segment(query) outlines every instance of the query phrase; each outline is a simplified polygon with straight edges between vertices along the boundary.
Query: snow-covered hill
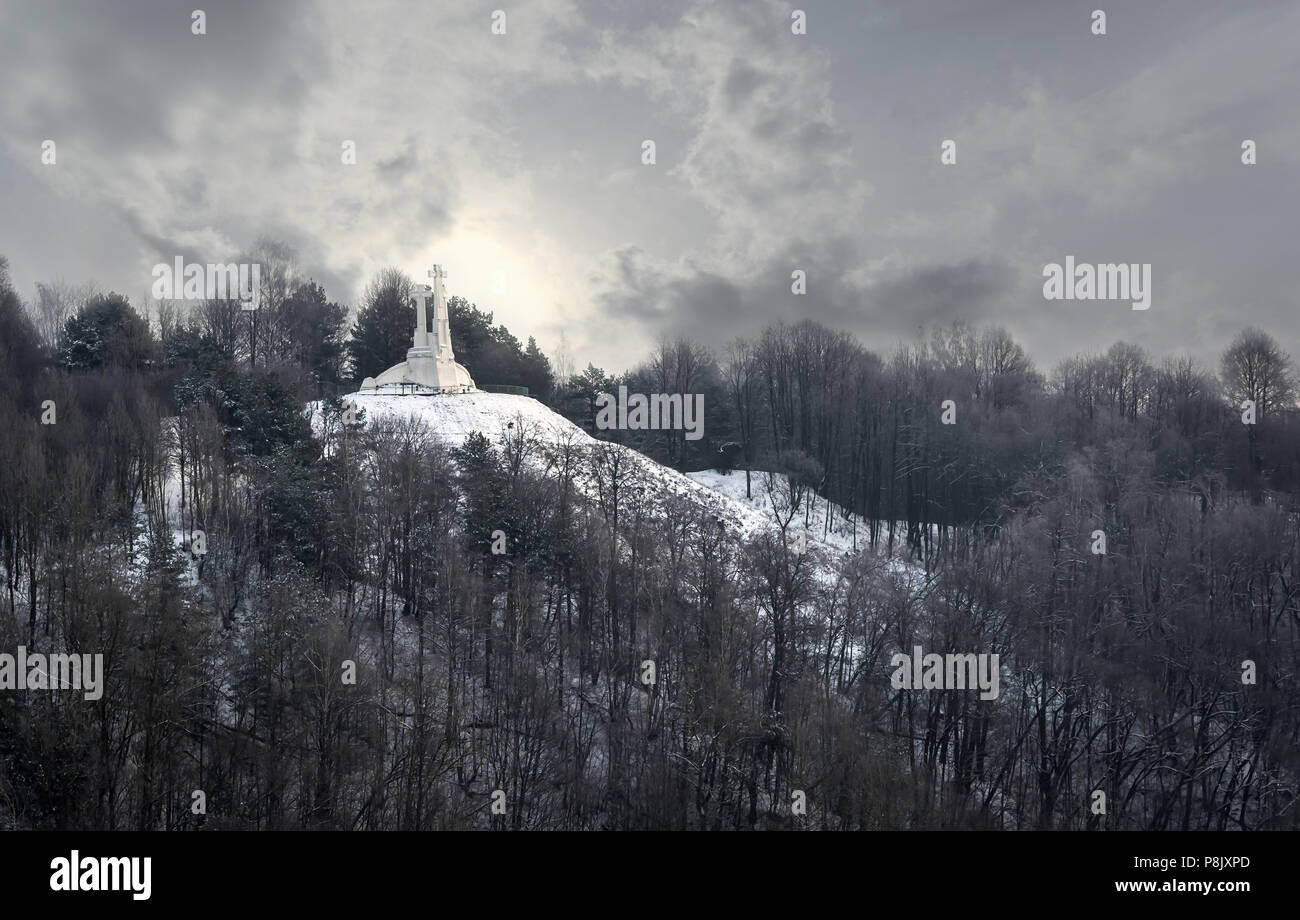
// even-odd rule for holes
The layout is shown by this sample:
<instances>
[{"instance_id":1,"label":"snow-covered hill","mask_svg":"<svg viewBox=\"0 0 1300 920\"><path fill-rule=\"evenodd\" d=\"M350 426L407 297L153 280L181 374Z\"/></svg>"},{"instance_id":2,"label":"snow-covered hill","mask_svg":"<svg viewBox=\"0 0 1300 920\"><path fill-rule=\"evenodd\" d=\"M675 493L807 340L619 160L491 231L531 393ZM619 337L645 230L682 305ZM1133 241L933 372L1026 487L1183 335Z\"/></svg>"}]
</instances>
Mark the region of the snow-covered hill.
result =
<instances>
[{"instance_id":1,"label":"snow-covered hill","mask_svg":"<svg viewBox=\"0 0 1300 920\"><path fill-rule=\"evenodd\" d=\"M395 393L361 392L344 397L370 420L385 417L414 417L426 424L435 435L451 445L459 445L474 431L482 434L498 445L520 427L543 445L556 446L567 441L583 448L605 444L589 436L585 431L531 397L475 391L468 394L444 395L400 395ZM622 452L643 484L655 494L682 498L720 518L728 529L748 537L762 529L774 526L775 518L762 473L753 474L753 499L745 500L744 472L727 475L711 471L683 474L664 466L629 448L607 445ZM811 545L821 544L839 554L850 548L852 540L843 523L832 510L833 532L825 533L825 502L819 502L821 512L808 528L808 540ZM590 493L594 484L579 479L577 485ZM802 527L802 516L792 526ZM313 412L319 412L319 404L313 404Z\"/></svg>"},{"instance_id":2,"label":"snow-covered hill","mask_svg":"<svg viewBox=\"0 0 1300 920\"><path fill-rule=\"evenodd\" d=\"M558 443L567 435L577 435L586 442L594 441L587 434L566 419L530 397L476 391L464 394L401 395L379 391L353 393L343 398L364 412L367 420L385 416L414 416L426 423L435 434L450 444L459 445L473 432L479 432L495 442L499 442L508 425L522 421L542 440Z\"/></svg>"}]
</instances>

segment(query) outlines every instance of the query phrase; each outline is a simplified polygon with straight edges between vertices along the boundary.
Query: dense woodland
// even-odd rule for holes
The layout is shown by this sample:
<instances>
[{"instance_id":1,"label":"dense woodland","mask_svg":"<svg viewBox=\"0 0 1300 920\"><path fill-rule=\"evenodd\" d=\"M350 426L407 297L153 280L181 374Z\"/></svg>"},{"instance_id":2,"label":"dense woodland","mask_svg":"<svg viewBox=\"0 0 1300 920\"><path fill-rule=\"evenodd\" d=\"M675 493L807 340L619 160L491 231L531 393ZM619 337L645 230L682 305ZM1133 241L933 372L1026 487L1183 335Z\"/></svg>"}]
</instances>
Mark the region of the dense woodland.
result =
<instances>
[{"instance_id":1,"label":"dense woodland","mask_svg":"<svg viewBox=\"0 0 1300 920\"><path fill-rule=\"evenodd\" d=\"M1300 752L1300 585L1296 585L1300 428L1291 360L1264 330L1243 330L1212 369L1123 342L1043 372L1004 330L953 326L883 353L815 322L770 327L717 353L668 338L638 368L617 378L525 346L471 303L453 304L453 347L480 384L521 385L604 440L596 445L543 443L523 424L449 448L416 423L377 418L346 425L338 395L403 357L413 324L404 275L381 271L352 313L303 273L286 246L262 242L263 307L251 317L232 302L147 303L54 281L23 298L0 268L0 504L0 649L103 653L108 677L101 701L59 691L0 691L0 828L207 829L1294 829ZM614 439L679 469L722 468L776 490L778 528L746 540L701 509L647 487ZM594 396L622 384L637 392L706 393L705 438L689 443L680 432L594 432ZM1002 695L892 689L890 655L914 647L1001 654ZM855 552L789 551L790 527L829 527L833 513L855 528ZM180 477L180 520L166 518L164 484ZM509 552L491 552L494 530L507 532ZM794 791L806 793L807 814L791 814ZM206 554L189 552L194 531L206 535ZM1107 553L1091 553L1095 530L1105 531ZM1244 399L1255 401L1255 424L1242 424ZM1243 684L1243 660L1255 662L1257 681ZM505 814L492 811L493 790L505 791ZM656 682L641 681L644 660L655 661ZM323 405L315 430L304 408ZM761 471L787 473L783 490Z\"/></svg>"}]
</instances>

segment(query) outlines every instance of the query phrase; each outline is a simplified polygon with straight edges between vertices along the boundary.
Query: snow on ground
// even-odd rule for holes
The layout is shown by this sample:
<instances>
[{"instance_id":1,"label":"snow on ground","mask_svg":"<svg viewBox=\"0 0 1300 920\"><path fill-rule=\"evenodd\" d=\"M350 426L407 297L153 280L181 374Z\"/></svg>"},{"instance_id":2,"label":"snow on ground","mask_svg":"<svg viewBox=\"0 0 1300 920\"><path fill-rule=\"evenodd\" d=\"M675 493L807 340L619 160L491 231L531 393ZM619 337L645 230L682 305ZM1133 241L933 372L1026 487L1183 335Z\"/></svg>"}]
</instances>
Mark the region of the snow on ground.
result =
<instances>
[{"instance_id":1,"label":"snow on ground","mask_svg":"<svg viewBox=\"0 0 1300 920\"><path fill-rule=\"evenodd\" d=\"M363 391L343 398L365 412L366 420L384 416L415 417L426 423L436 436L453 445L458 445L477 430L499 446L513 425L522 425L543 444L557 445L569 439L578 446L605 444L531 397L475 391L467 394L405 394ZM765 479L762 473L754 473L754 501L744 500L744 472L727 475L711 472L683 474L660 464L633 449L609 445L625 454L646 486L664 496L678 496L717 515L729 529L748 537L775 524L774 512L765 492L757 486ZM845 531L823 534L824 521L817 519L808 530L809 545L821 544L842 554L852 547L851 535ZM578 480L577 485L593 498L594 483ZM824 513L826 504L819 500L818 505ZM843 527L844 521L836 521L834 526ZM318 404L313 404L313 415L318 411Z\"/></svg>"},{"instance_id":2,"label":"snow on ground","mask_svg":"<svg viewBox=\"0 0 1300 920\"><path fill-rule=\"evenodd\" d=\"M523 420L541 441L559 442L569 432L575 433L585 442L595 442L587 434L566 419L530 397L476 391L464 394L403 394L367 391L352 394L342 398L364 412L367 420L385 415L414 416L425 422L437 436L449 443L459 445L476 430L498 443L509 423Z\"/></svg>"},{"instance_id":3,"label":"snow on ground","mask_svg":"<svg viewBox=\"0 0 1300 920\"><path fill-rule=\"evenodd\" d=\"M806 530L809 546L819 546L828 551L825 556L827 562L837 557L869 551L869 522L856 515L846 514L842 507L818 495L804 496L800 512L791 522L790 533ZM743 470L724 473L714 470L685 473L690 479L715 491L734 504L745 507L774 524L777 518L769 489L775 489L778 507L783 493L788 495L785 475L751 471L750 497L746 497L745 474ZM885 552L882 545L876 550L886 571L902 579L914 591L924 584L926 576L923 565L908 559L905 551L899 551L891 558L884 558ZM821 579L824 586L832 586L835 580L834 565L821 568ZM901 521L898 528L902 533L903 525Z\"/></svg>"},{"instance_id":4,"label":"snow on ground","mask_svg":"<svg viewBox=\"0 0 1300 920\"><path fill-rule=\"evenodd\" d=\"M791 530L807 529L809 543L818 543L842 553L861 550L869 537L865 522L855 516L845 517L842 508L817 495L804 497L805 505L791 522ZM753 470L750 475L750 497L746 498L746 476L743 470L724 473L714 470L685 473L691 480L763 516L773 523L777 521L770 489L775 489L778 507L782 496L788 488L784 474L770 474ZM854 536L854 521L857 525L856 550Z\"/></svg>"}]
</instances>

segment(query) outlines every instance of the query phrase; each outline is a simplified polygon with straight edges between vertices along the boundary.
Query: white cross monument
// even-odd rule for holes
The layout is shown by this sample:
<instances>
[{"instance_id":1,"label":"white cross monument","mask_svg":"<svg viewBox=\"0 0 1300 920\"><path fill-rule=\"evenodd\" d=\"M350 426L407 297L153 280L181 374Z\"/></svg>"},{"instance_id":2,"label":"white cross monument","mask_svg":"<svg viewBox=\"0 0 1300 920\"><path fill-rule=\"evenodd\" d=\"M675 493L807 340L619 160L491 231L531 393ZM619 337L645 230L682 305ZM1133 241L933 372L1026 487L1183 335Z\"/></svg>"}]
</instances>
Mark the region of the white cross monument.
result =
<instances>
[{"instance_id":1,"label":"white cross monument","mask_svg":"<svg viewBox=\"0 0 1300 920\"><path fill-rule=\"evenodd\" d=\"M474 382L465 368L455 362L450 336L447 303L443 280L447 274L440 264L435 266L427 273L433 284L416 285L412 295L416 305L416 325L406 361L392 367L375 378L368 377L362 382L361 391L374 390L391 386L400 390L414 389L445 393L464 393L475 389ZM434 331L429 330L426 303L432 297Z\"/></svg>"}]
</instances>

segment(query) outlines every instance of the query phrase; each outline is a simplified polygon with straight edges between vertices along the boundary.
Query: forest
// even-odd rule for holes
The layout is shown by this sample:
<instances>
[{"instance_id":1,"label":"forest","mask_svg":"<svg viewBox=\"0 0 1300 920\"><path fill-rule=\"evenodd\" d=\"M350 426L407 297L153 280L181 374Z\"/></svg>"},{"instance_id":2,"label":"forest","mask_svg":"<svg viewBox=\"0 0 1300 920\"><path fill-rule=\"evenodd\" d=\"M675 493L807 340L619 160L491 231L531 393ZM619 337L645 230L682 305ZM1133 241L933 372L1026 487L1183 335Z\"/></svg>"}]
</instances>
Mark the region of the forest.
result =
<instances>
[{"instance_id":1,"label":"forest","mask_svg":"<svg viewBox=\"0 0 1300 920\"><path fill-rule=\"evenodd\" d=\"M773 325L718 349L667 336L641 363L618 376L519 340L474 303L451 301L454 352L479 384L519 386L597 439L554 443L522 424L448 443L423 424L388 416L349 421L342 396L404 355L414 322L407 275L379 271L353 309L332 300L283 243L260 241L261 307L251 316L232 301L147 302L54 280L25 299L0 267L0 471L0 651L104 655L103 698L48 690L0 691L0 829L681 830L1295 830L1300 747L1299 422L1295 367L1267 330L1243 328L1211 367L1124 341L1042 370L1004 328L954 325L875 351L852 335L811 321ZM749 535L724 526L709 509L648 487L628 448L677 471L723 470L772 503L773 528ZM688 442L683 431L598 431L596 397L621 385L640 393L704 394L703 438ZM893 688L891 656L914 648L1000 655L1001 693ZM796 528L851 534L848 550L791 549Z\"/></svg>"}]
</instances>

